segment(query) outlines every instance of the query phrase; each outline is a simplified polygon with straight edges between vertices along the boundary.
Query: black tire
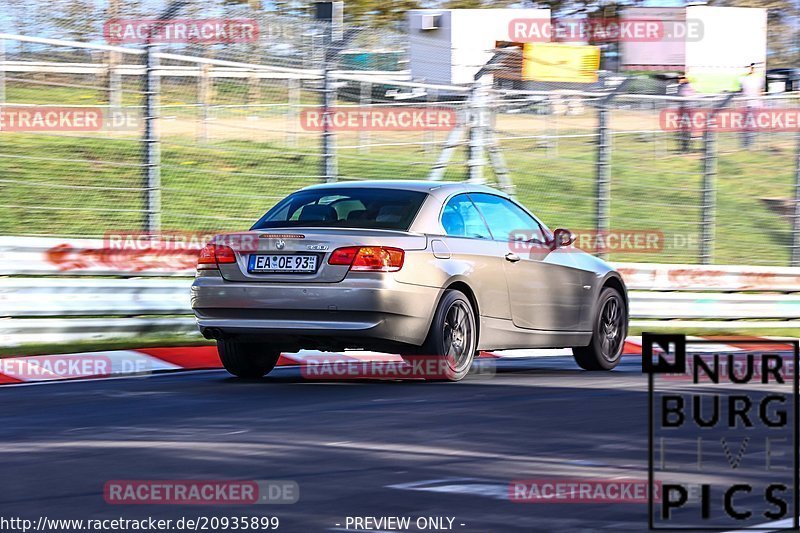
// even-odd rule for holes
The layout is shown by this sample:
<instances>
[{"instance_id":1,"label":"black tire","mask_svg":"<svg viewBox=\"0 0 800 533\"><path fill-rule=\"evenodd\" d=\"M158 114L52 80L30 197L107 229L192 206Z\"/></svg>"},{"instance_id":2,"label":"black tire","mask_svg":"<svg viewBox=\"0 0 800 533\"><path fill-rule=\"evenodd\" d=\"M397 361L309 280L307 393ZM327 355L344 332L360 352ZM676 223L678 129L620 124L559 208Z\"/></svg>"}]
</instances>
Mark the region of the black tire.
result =
<instances>
[{"instance_id":1,"label":"black tire","mask_svg":"<svg viewBox=\"0 0 800 533\"><path fill-rule=\"evenodd\" d=\"M477 329L475 313L469 300L464 294L456 290L448 290L444 294L437 308L426 340L422 347L423 356L435 356L443 358L436 366L439 370L430 379L434 381L460 381L468 374L472 365L477 348Z\"/></svg>"},{"instance_id":2,"label":"black tire","mask_svg":"<svg viewBox=\"0 0 800 533\"><path fill-rule=\"evenodd\" d=\"M262 343L250 343L221 339L217 343L219 356L224 367L230 374L243 378L260 378L271 371L277 362L281 352Z\"/></svg>"},{"instance_id":3,"label":"black tire","mask_svg":"<svg viewBox=\"0 0 800 533\"><path fill-rule=\"evenodd\" d=\"M628 313L623 295L617 290L607 286L601 292L596 309L596 315L593 319L593 327L591 341L588 346L572 348L574 359L580 367L586 370L610 370L617 366L621 358L628 327Z\"/></svg>"}]
</instances>

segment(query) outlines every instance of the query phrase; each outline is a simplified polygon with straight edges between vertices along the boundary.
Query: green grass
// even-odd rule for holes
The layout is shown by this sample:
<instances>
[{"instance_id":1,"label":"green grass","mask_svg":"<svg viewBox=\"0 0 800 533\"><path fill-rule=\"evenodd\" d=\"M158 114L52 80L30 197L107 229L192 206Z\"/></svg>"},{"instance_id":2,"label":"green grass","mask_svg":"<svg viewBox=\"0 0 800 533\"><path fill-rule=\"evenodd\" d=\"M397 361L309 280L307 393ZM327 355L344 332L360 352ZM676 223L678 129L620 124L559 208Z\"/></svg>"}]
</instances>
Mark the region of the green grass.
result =
<instances>
[{"instance_id":1,"label":"green grass","mask_svg":"<svg viewBox=\"0 0 800 533\"><path fill-rule=\"evenodd\" d=\"M5 357L52 354L134 349L150 347L195 346L210 345L215 343L199 336L199 334L185 335L152 334L141 334L135 338L124 338L100 340L92 340L74 341L67 343L32 343L14 347L0 346L0 358Z\"/></svg>"},{"instance_id":2,"label":"green grass","mask_svg":"<svg viewBox=\"0 0 800 533\"><path fill-rule=\"evenodd\" d=\"M142 223L142 169L139 143L134 140L14 133L5 133L0 140L0 235L42 235L101 236L107 232L140 230ZM189 137L166 137L161 147L162 225L165 230L225 231L245 228L285 194L318 181L320 162L316 141L303 143L297 148L288 149L278 142L223 140L202 145ZM663 249L646 253L615 253L610 258L618 261L696 262L702 161L699 153L676 155L667 144L661 153L653 151L653 143L628 134L615 138L612 178L611 227L616 230L662 230L667 240ZM738 151L734 137L720 139L717 185L716 263L788 265L791 223L768 208L761 197L792 197L794 148L787 142L772 142L768 151ZM503 141L504 154L520 199L550 226L583 231L594 229L595 148L590 139L560 139L556 155L531 140ZM341 176L364 178L425 178L438 153L414 146L374 147L366 155L349 148L340 149L339 170ZM446 179L463 179L465 168L461 152L447 171Z\"/></svg>"},{"instance_id":3,"label":"green grass","mask_svg":"<svg viewBox=\"0 0 800 533\"><path fill-rule=\"evenodd\" d=\"M96 76L87 76L83 78L79 76L61 77L54 75L49 75L45 78L30 77L28 82L7 82L6 97L8 102L19 104L98 105L108 105L108 91L93 88L98 85ZM236 80L216 79L213 86L212 101L213 105L241 105L246 103L261 104L287 103L289 96L286 82L281 80L274 81L262 80L259 89L252 91L246 80ZM196 77L178 81L167 79L161 85L160 99L162 105L193 104L198 102L198 86ZM122 87L122 104L126 106L142 106L143 85L126 80ZM318 99L312 91L304 90L301 94L301 103L317 103Z\"/></svg>"},{"instance_id":4,"label":"green grass","mask_svg":"<svg viewBox=\"0 0 800 533\"><path fill-rule=\"evenodd\" d=\"M285 107L254 109L230 108L213 110L208 143L196 140L197 110L187 106L197 102L196 79L181 82L167 81L161 87L162 121L161 167L162 228L169 231L221 231L245 229L279 199L295 189L320 181L320 134L300 133L297 146L287 146L283 135ZM143 186L142 148L136 133L66 135L2 132L0 142L0 235L102 236L109 232L130 232L142 230ZM619 109L611 113L611 127L632 132L612 136L611 230L664 232L663 249L631 253L612 253L611 260L697 263L703 161L698 140L692 154L676 154L676 134L639 133L635 130L651 128L658 110ZM719 134L714 263L788 265L791 236L789 220L770 210L762 198L792 198L797 143L792 134L760 135L756 151L741 151L736 134ZM593 111L589 110L577 117L520 116L526 130L503 134L500 144L519 198L552 228L564 226L582 233L595 229L596 138L567 135L596 133ZM371 133L372 148L366 154L354 147L360 139L354 134L337 139L339 175L345 178L426 178L440 153L440 144L426 149L414 144L432 138L420 132ZM90 88L98 80L78 77L33 77L28 82L8 82L7 101L15 103L56 103L62 105L103 105L107 94ZM212 102L216 105L286 104L286 83L263 81L259 94L250 93L247 80L217 79ZM459 149L444 178L459 181L466 176L465 149ZM141 105L140 85L126 82L123 105ZM307 89L301 93L303 103L317 103L318 95ZM544 133L561 135L548 145L534 136ZM261 117L258 121L245 120L250 115ZM444 141L441 132L433 138Z\"/></svg>"}]
</instances>

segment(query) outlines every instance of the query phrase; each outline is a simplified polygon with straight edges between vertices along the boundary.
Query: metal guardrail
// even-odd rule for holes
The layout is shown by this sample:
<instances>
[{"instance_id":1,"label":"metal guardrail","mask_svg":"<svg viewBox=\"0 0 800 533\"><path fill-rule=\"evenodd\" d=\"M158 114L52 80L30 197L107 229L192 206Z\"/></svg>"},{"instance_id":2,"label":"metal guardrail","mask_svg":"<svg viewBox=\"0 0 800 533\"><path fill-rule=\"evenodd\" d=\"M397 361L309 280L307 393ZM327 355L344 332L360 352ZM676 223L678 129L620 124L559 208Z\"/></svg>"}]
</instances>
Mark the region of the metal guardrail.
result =
<instances>
[{"instance_id":1,"label":"metal guardrail","mask_svg":"<svg viewBox=\"0 0 800 533\"><path fill-rule=\"evenodd\" d=\"M186 334L187 338L199 337L195 319L191 317L156 318L150 317L127 317L123 318L17 318L0 320L0 346L9 347L31 344L67 343L77 341L106 340L140 336L149 333L161 333L177 336Z\"/></svg>"},{"instance_id":2,"label":"metal guardrail","mask_svg":"<svg viewBox=\"0 0 800 533\"><path fill-rule=\"evenodd\" d=\"M9 277L0 278L0 342L6 346L35 342L67 342L80 339L100 339L139 335L143 333L197 334L190 306L190 287L194 270L193 252L145 253L126 253L104 247L103 241L87 239L0 237L0 275ZM800 268L717 266L621 263L616 265L626 281L630 292L632 325L644 328L667 327L715 330L737 328L759 329L800 328Z\"/></svg>"},{"instance_id":3,"label":"metal guardrail","mask_svg":"<svg viewBox=\"0 0 800 533\"><path fill-rule=\"evenodd\" d=\"M68 342L73 340L115 338L153 332L176 334L196 333L194 320L190 315L189 288L192 279L160 279L34 278L6 278L0 280L0 336L0 343L7 346L36 342ZM631 290L630 295L632 325L640 327L677 327L714 330L744 326L759 329L800 327L800 295L780 293L722 293L689 291L677 292L650 290ZM177 315L167 319L163 315Z\"/></svg>"},{"instance_id":4,"label":"metal guardrail","mask_svg":"<svg viewBox=\"0 0 800 533\"><path fill-rule=\"evenodd\" d=\"M0 236L0 276L96 276L143 277L147 276L168 277L189 277L194 275L196 261L191 250L181 253L174 250L120 250L101 239L41 237ZM652 263L615 263L616 268L622 273L630 290L683 291L715 291L726 292L749 291L778 292L800 292L800 268L784 267L712 265L707 266Z\"/></svg>"},{"instance_id":5,"label":"metal guardrail","mask_svg":"<svg viewBox=\"0 0 800 533\"><path fill-rule=\"evenodd\" d=\"M12 318L68 316L104 316L185 315L191 314L189 295L190 279L131 279L8 278L0 280L0 314ZM769 293L667 292L648 290L633 290L629 293L632 319L688 320L711 318L719 320L770 319L783 320L800 319L800 294Z\"/></svg>"}]
</instances>

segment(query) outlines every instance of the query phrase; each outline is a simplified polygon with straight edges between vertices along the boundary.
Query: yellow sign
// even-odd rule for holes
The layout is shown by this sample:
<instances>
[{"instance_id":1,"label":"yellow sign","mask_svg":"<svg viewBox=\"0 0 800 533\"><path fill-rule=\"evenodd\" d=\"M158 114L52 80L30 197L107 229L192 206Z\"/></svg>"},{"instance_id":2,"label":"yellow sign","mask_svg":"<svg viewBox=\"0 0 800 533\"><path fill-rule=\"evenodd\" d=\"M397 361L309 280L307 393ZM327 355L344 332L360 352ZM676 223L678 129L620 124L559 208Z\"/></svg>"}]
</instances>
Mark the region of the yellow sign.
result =
<instances>
[{"instance_id":1,"label":"yellow sign","mask_svg":"<svg viewBox=\"0 0 800 533\"><path fill-rule=\"evenodd\" d=\"M522 79L526 81L593 83L599 79L597 73L600 63L600 48L596 46L553 43L524 43L523 48L523 58Z\"/></svg>"}]
</instances>

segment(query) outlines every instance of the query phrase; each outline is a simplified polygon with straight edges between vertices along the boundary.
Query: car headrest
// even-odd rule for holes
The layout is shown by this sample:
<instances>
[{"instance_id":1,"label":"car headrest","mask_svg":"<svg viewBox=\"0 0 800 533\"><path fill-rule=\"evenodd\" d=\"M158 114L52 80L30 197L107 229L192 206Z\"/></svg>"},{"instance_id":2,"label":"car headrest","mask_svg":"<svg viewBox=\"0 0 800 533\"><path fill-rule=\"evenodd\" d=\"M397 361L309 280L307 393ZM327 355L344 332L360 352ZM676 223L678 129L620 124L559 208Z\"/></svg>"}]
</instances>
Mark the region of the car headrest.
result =
<instances>
[{"instance_id":1,"label":"car headrest","mask_svg":"<svg viewBox=\"0 0 800 533\"><path fill-rule=\"evenodd\" d=\"M336 221L338 218L337 214L334 208L328 205L311 204L303 207L300 213L299 218L300 221Z\"/></svg>"},{"instance_id":2,"label":"car headrest","mask_svg":"<svg viewBox=\"0 0 800 533\"><path fill-rule=\"evenodd\" d=\"M354 209L348 213L346 218L348 221L353 220L360 220L365 218L367 211L366 209Z\"/></svg>"},{"instance_id":3,"label":"car headrest","mask_svg":"<svg viewBox=\"0 0 800 533\"><path fill-rule=\"evenodd\" d=\"M461 215L453 209L445 209L445 210L442 216L442 224L447 234L457 236L464 236L466 232L465 224Z\"/></svg>"},{"instance_id":4,"label":"car headrest","mask_svg":"<svg viewBox=\"0 0 800 533\"><path fill-rule=\"evenodd\" d=\"M406 206L400 205L388 205L381 207L376 218L376 222L382 222L395 223L401 221L406 213Z\"/></svg>"}]
</instances>

